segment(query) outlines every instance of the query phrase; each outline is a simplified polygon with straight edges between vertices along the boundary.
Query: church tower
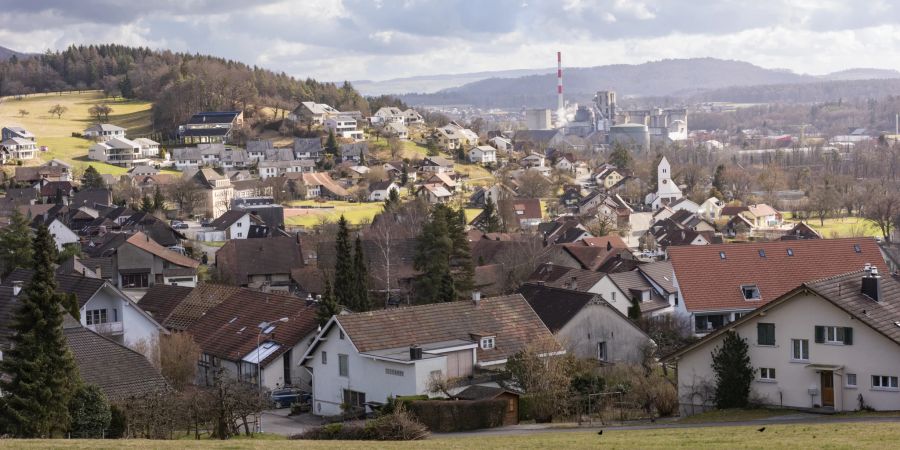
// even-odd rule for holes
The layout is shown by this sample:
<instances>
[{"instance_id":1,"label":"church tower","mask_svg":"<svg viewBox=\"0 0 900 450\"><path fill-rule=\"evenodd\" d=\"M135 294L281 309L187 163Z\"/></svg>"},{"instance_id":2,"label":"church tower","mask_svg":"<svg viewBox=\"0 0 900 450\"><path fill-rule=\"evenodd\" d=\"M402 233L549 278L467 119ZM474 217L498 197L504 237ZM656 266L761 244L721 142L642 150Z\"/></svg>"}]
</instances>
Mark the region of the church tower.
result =
<instances>
[{"instance_id":1,"label":"church tower","mask_svg":"<svg viewBox=\"0 0 900 450\"><path fill-rule=\"evenodd\" d=\"M671 166L664 156L658 166L657 180L658 184L656 196L652 203L654 209L658 209L664 206L675 202L683 197L682 193L671 177Z\"/></svg>"}]
</instances>

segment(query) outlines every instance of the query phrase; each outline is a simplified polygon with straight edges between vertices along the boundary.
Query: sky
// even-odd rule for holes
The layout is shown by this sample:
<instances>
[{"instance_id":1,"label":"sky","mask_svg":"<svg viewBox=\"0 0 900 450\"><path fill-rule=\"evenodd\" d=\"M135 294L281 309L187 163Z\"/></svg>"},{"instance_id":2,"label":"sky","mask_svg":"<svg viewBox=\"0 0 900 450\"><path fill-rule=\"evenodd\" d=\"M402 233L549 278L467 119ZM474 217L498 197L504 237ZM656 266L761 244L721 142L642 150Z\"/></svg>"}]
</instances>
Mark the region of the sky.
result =
<instances>
[{"instance_id":1,"label":"sky","mask_svg":"<svg viewBox=\"0 0 900 450\"><path fill-rule=\"evenodd\" d=\"M768 68L786 68L798 73L822 74L854 67L900 69L900 0L655 0L297 0L291 1L239 0L0 0L0 45L25 53L62 49L72 44L115 43L208 54L229 58L297 76L329 80L380 80L412 76L555 66L555 51L563 51L564 66L581 67L623 63L632 64L670 58L712 57L747 61Z\"/></svg>"}]
</instances>

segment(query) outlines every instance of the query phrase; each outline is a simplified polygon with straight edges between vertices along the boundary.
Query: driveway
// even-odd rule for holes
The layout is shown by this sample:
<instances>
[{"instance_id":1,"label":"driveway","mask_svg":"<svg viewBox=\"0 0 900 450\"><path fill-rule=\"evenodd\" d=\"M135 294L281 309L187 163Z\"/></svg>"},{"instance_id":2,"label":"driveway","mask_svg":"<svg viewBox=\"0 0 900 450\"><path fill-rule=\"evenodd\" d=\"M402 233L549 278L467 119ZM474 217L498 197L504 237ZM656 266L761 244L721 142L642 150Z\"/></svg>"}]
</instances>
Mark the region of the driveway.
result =
<instances>
[{"instance_id":1,"label":"driveway","mask_svg":"<svg viewBox=\"0 0 900 450\"><path fill-rule=\"evenodd\" d=\"M309 429L324 423L322 420L310 414L302 414L294 416L289 416L290 408L283 408L264 411L262 414L262 427L264 432L277 434L286 436L290 436L301 433Z\"/></svg>"}]
</instances>

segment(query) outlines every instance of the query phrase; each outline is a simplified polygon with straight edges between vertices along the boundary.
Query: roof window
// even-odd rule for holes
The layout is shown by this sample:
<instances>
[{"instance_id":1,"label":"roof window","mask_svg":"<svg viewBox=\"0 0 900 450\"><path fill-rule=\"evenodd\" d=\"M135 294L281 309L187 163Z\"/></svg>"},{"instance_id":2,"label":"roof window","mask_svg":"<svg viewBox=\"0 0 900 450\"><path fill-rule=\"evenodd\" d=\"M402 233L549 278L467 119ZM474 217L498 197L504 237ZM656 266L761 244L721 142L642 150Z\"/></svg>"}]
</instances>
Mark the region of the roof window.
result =
<instances>
[{"instance_id":1,"label":"roof window","mask_svg":"<svg viewBox=\"0 0 900 450\"><path fill-rule=\"evenodd\" d=\"M855 244L854 243L853 248L856 253L861 253L861 248L859 244Z\"/></svg>"},{"instance_id":2,"label":"roof window","mask_svg":"<svg viewBox=\"0 0 900 450\"><path fill-rule=\"evenodd\" d=\"M742 294L745 300L758 300L761 298L759 288L754 284L752 285L742 285L741 288Z\"/></svg>"},{"instance_id":3,"label":"roof window","mask_svg":"<svg viewBox=\"0 0 900 450\"><path fill-rule=\"evenodd\" d=\"M760 257L764 258L766 257L765 250L760 248L758 252Z\"/></svg>"},{"instance_id":4,"label":"roof window","mask_svg":"<svg viewBox=\"0 0 900 450\"><path fill-rule=\"evenodd\" d=\"M721 260L725 260L726 259L726 255L724 251L720 251L719 254L719 256Z\"/></svg>"},{"instance_id":5,"label":"roof window","mask_svg":"<svg viewBox=\"0 0 900 450\"><path fill-rule=\"evenodd\" d=\"M791 248L787 248L786 250L787 256L793 256L794 254L793 249Z\"/></svg>"}]
</instances>

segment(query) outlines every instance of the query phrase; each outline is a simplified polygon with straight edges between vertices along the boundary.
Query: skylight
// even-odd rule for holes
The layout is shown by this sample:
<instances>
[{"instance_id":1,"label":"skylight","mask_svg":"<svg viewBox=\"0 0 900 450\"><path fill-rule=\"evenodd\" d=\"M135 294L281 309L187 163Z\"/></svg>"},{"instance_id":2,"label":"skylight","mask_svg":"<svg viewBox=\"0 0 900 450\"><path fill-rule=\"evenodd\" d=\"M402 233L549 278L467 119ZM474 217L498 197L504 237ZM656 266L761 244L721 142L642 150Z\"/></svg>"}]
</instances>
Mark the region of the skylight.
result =
<instances>
[{"instance_id":1,"label":"skylight","mask_svg":"<svg viewBox=\"0 0 900 450\"><path fill-rule=\"evenodd\" d=\"M760 248L758 252L760 257L764 258L766 257L765 250Z\"/></svg>"},{"instance_id":2,"label":"skylight","mask_svg":"<svg viewBox=\"0 0 900 450\"><path fill-rule=\"evenodd\" d=\"M855 244L854 243L853 248L856 253L861 253L861 248L859 244Z\"/></svg>"},{"instance_id":3,"label":"skylight","mask_svg":"<svg viewBox=\"0 0 900 450\"><path fill-rule=\"evenodd\" d=\"M786 252L788 256L793 256L794 254L793 250L792 248L788 248L787 247Z\"/></svg>"},{"instance_id":4,"label":"skylight","mask_svg":"<svg viewBox=\"0 0 900 450\"><path fill-rule=\"evenodd\" d=\"M741 288L742 293L745 300L758 300L761 298L759 289L758 289L757 285L753 284L754 285L742 285Z\"/></svg>"},{"instance_id":5,"label":"skylight","mask_svg":"<svg viewBox=\"0 0 900 450\"><path fill-rule=\"evenodd\" d=\"M726 255L724 251L720 251L719 253L720 259L724 260L726 259Z\"/></svg>"}]
</instances>

